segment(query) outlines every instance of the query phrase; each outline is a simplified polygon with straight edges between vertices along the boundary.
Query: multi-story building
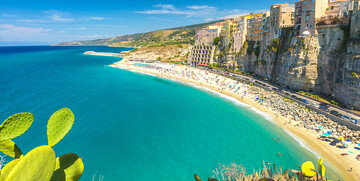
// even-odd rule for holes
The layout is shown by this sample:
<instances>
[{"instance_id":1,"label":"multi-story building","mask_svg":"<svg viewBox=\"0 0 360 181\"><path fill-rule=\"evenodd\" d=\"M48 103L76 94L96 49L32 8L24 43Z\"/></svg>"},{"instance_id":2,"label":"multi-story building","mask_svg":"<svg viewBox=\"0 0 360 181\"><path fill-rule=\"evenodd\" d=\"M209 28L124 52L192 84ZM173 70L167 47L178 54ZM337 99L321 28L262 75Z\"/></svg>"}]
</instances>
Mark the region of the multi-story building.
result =
<instances>
[{"instance_id":1,"label":"multi-story building","mask_svg":"<svg viewBox=\"0 0 360 181\"><path fill-rule=\"evenodd\" d=\"M241 47L242 47L244 42L245 42L247 34L247 19L251 18L251 16L247 15L246 16L242 16L237 18L237 30L234 34L234 49L236 52L240 51Z\"/></svg>"},{"instance_id":2,"label":"multi-story building","mask_svg":"<svg viewBox=\"0 0 360 181\"><path fill-rule=\"evenodd\" d=\"M246 39L250 41L258 41L260 38L260 29L262 22L262 13L257 13L259 14L250 14L251 18L247 19L247 37Z\"/></svg>"},{"instance_id":3,"label":"multi-story building","mask_svg":"<svg viewBox=\"0 0 360 181\"><path fill-rule=\"evenodd\" d=\"M263 45L267 46L269 44L270 38L270 11L266 11L266 12L262 14L262 21L260 29L260 40L262 40L263 44Z\"/></svg>"},{"instance_id":4,"label":"multi-story building","mask_svg":"<svg viewBox=\"0 0 360 181\"><path fill-rule=\"evenodd\" d=\"M325 15L326 10L328 7L328 0L300 0L302 1L297 1L295 4L295 24L294 29L296 30L296 34L300 36L303 36L316 35L317 33L315 26L315 20L320 18Z\"/></svg>"},{"instance_id":5,"label":"multi-story building","mask_svg":"<svg viewBox=\"0 0 360 181\"><path fill-rule=\"evenodd\" d=\"M316 28L319 28L331 26L341 26L348 25L350 22L351 17L352 5L353 4L352 0L335 0L337 1L332 0L334 1L329 1L328 6L328 7L325 12L325 15L320 18L316 19Z\"/></svg>"},{"instance_id":6,"label":"multi-story building","mask_svg":"<svg viewBox=\"0 0 360 181\"><path fill-rule=\"evenodd\" d=\"M214 38L219 37L222 29L223 24L216 24L212 25L209 25L202 29L200 29L196 30L195 35L195 44L198 45L212 45L213 43Z\"/></svg>"},{"instance_id":7,"label":"multi-story building","mask_svg":"<svg viewBox=\"0 0 360 181\"><path fill-rule=\"evenodd\" d=\"M353 9L351 18L350 35L351 38L360 38L360 9L359 4L360 4L359 0L354 0L353 5Z\"/></svg>"},{"instance_id":8,"label":"multi-story building","mask_svg":"<svg viewBox=\"0 0 360 181\"><path fill-rule=\"evenodd\" d=\"M215 46L207 45L194 45L189 55L187 63L189 65L194 65L207 66L214 63L214 59Z\"/></svg>"},{"instance_id":9,"label":"multi-story building","mask_svg":"<svg viewBox=\"0 0 360 181\"><path fill-rule=\"evenodd\" d=\"M272 39L279 38L281 34L281 28L288 27L293 27L294 25L294 21L295 5L286 3L284 4L275 4L270 7L270 39Z\"/></svg>"},{"instance_id":10,"label":"multi-story building","mask_svg":"<svg viewBox=\"0 0 360 181\"><path fill-rule=\"evenodd\" d=\"M235 20L236 19L227 19L223 24L223 29L220 34L221 39L223 48L227 48L231 42L232 39L234 34L237 30L237 24Z\"/></svg>"}]
</instances>

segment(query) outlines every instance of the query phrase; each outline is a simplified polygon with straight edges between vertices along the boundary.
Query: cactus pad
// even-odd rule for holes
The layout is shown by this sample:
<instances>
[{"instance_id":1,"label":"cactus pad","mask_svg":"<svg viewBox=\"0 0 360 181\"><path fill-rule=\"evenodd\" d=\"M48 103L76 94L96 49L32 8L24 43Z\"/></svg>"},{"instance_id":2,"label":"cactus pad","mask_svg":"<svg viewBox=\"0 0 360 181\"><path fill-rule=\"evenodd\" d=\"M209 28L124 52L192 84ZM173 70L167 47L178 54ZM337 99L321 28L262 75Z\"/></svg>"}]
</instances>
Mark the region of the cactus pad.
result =
<instances>
[{"instance_id":1,"label":"cactus pad","mask_svg":"<svg viewBox=\"0 0 360 181\"><path fill-rule=\"evenodd\" d=\"M201 179L198 175L194 174L195 181L201 181Z\"/></svg>"},{"instance_id":2,"label":"cactus pad","mask_svg":"<svg viewBox=\"0 0 360 181\"><path fill-rule=\"evenodd\" d=\"M1 170L1 172L0 181L5 181L5 180L10 173L20 160L21 159L16 159L14 160L13 160L5 165Z\"/></svg>"},{"instance_id":3,"label":"cactus pad","mask_svg":"<svg viewBox=\"0 0 360 181\"><path fill-rule=\"evenodd\" d=\"M6 119L0 126L0 141L9 140L15 138L19 136L29 129L34 119L34 118L33 114L29 113L19 113L14 115L13 115Z\"/></svg>"},{"instance_id":4,"label":"cactus pad","mask_svg":"<svg viewBox=\"0 0 360 181\"><path fill-rule=\"evenodd\" d=\"M10 140L5 140L7 141L1 141L0 144L0 152L1 152L11 157L16 158L21 158L19 157L23 154L22 153L20 149L14 142Z\"/></svg>"},{"instance_id":5,"label":"cactus pad","mask_svg":"<svg viewBox=\"0 0 360 181\"><path fill-rule=\"evenodd\" d=\"M62 140L65 136L70 130L71 129L74 122L74 115L70 109L68 108L62 108L54 113L50 118L48 122L47 129L48 142L49 146L53 146L57 144L60 140Z\"/></svg>"},{"instance_id":6,"label":"cactus pad","mask_svg":"<svg viewBox=\"0 0 360 181\"><path fill-rule=\"evenodd\" d=\"M318 173L316 173L314 164L310 161L307 161L303 163L301 167L301 170L306 177L310 177L310 178L315 176Z\"/></svg>"},{"instance_id":7,"label":"cactus pad","mask_svg":"<svg viewBox=\"0 0 360 181\"><path fill-rule=\"evenodd\" d=\"M32 150L27 154L24 157L23 156L10 173L6 180L7 181L17 181L21 180L32 181L43 181L50 180L53 174L56 162L56 158L54 150L49 146L41 146Z\"/></svg>"},{"instance_id":8,"label":"cactus pad","mask_svg":"<svg viewBox=\"0 0 360 181\"><path fill-rule=\"evenodd\" d=\"M68 153L57 158L56 160L56 164L54 173L51 179L51 181L77 181L81 177L84 170L84 166L82 160L79 156L74 153Z\"/></svg>"}]
</instances>

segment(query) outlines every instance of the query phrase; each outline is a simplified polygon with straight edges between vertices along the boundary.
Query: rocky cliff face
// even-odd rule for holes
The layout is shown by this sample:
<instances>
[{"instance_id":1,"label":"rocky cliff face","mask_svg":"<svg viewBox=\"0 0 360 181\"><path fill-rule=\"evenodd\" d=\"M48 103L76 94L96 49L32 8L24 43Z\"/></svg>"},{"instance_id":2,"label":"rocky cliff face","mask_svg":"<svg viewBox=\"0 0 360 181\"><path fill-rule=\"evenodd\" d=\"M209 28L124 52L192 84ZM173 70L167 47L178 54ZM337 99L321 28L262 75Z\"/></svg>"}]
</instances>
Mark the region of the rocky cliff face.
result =
<instances>
[{"instance_id":1,"label":"rocky cliff face","mask_svg":"<svg viewBox=\"0 0 360 181\"><path fill-rule=\"evenodd\" d=\"M335 27L329 28L318 29L319 35L305 38L292 37L290 30L284 31L283 36L277 41L265 49L260 50L259 56L255 55L254 51L246 51L249 46L243 48L239 55L233 56L228 59L222 61L224 66L232 67L223 62L236 62L235 67L242 71L251 72L267 78L275 83L287 88L295 90L304 90L331 96L348 106L360 109L360 40L349 40L348 30L344 28Z\"/></svg>"}]
</instances>

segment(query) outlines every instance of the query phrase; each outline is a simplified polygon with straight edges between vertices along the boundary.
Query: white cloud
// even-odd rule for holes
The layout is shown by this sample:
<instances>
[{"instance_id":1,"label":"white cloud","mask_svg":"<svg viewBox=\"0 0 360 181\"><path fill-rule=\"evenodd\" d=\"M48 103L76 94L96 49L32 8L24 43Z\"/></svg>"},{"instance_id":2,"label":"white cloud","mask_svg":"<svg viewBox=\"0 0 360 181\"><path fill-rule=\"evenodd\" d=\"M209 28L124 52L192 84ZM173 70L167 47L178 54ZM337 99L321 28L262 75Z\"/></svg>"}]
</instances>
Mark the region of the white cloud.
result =
<instances>
[{"instance_id":1,"label":"white cloud","mask_svg":"<svg viewBox=\"0 0 360 181\"><path fill-rule=\"evenodd\" d=\"M165 9L175 10L177 9L173 6L175 5L167 4L160 4L156 5L152 5L155 7L159 7Z\"/></svg>"},{"instance_id":2,"label":"white cloud","mask_svg":"<svg viewBox=\"0 0 360 181\"><path fill-rule=\"evenodd\" d=\"M85 36L80 36L77 38L82 39L87 39L102 38L106 38L115 37L115 35L87 35Z\"/></svg>"},{"instance_id":3,"label":"white cloud","mask_svg":"<svg viewBox=\"0 0 360 181\"><path fill-rule=\"evenodd\" d=\"M92 16L92 17L87 18L90 20L103 20L108 18L96 16Z\"/></svg>"},{"instance_id":4,"label":"white cloud","mask_svg":"<svg viewBox=\"0 0 360 181\"><path fill-rule=\"evenodd\" d=\"M51 10L47 11L43 11L43 17L45 14L45 17L41 18L27 19L22 19L16 20L20 22L31 23L51 23L64 22L62 23L70 22L74 22L89 21L93 20L100 21L106 19L110 19L100 16L95 16L80 18L74 18L70 16L66 13L59 11L54 10Z\"/></svg>"},{"instance_id":5,"label":"white cloud","mask_svg":"<svg viewBox=\"0 0 360 181\"><path fill-rule=\"evenodd\" d=\"M201 6L195 5L191 6L186 6L186 8L191 9L197 10L202 9L215 9L215 7L208 6L206 5Z\"/></svg>"},{"instance_id":6,"label":"white cloud","mask_svg":"<svg viewBox=\"0 0 360 181\"><path fill-rule=\"evenodd\" d=\"M71 22L76 20L72 18L65 18L60 15L57 14L49 16L50 21L55 22Z\"/></svg>"},{"instance_id":7,"label":"white cloud","mask_svg":"<svg viewBox=\"0 0 360 181\"><path fill-rule=\"evenodd\" d=\"M2 16L12 18L12 17L16 17L16 15L6 14L8 13L3 13Z\"/></svg>"},{"instance_id":8,"label":"white cloud","mask_svg":"<svg viewBox=\"0 0 360 181\"><path fill-rule=\"evenodd\" d=\"M168 5L161 4L157 5L154 5L154 7L159 7L159 9L154 9L135 12L137 13L146 14L159 15L163 15L167 14L171 15L184 15L189 18L190 17L197 17L204 18L205 21L210 21L224 19L233 18L237 16L245 15L251 13L250 11L246 10L235 9L225 10L219 10L218 8L207 5L196 5L186 6L186 9L178 9L174 6L172 5ZM258 12L262 12L265 10L255 10L254 13Z\"/></svg>"},{"instance_id":9,"label":"white cloud","mask_svg":"<svg viewBox=\"0 0 360 181\"><path fill-rule=\"evenodd\" d=\"M10 24L0 24L0 40L5 41L21 40L24 41L36 38L39 40L39 39L43 38L43 35L48 33L49 32L53 30L49 29L45 29L41 27L38 28L30 27L19 26Z\"/></svg>"},{"instance_id":10,"label":"white cloud","mask_svg":"<svg viewBox=\"0 0 360 181\"><path fill-rule=\"evenodd\" d=\"M183 15L185 15L188 17L199 17L203 16L208 15L216 11L216 8L205 5L201 6L196 5L190 6L186 6L187 9L181 10L177 9L174 5L166 4L168 5L161 4L157 4L159 5L154 5L154 7L158 7L161 9L155 9L151 10L139 11L135 13L148 14L158 14L156 15L163 14Z\"/></svg>"}]
</instances>

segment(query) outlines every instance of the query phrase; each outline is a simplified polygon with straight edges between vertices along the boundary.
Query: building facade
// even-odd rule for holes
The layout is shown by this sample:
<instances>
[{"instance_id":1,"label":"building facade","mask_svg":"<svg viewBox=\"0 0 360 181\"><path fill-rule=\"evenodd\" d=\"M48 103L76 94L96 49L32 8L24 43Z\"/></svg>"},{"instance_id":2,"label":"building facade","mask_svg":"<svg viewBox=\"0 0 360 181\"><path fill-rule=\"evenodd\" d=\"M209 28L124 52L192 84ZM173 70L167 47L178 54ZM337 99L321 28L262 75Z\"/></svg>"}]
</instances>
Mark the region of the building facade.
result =
<instances>
[{"instance_id":1,"label":"building facade","mask_svg":"<svg viewBox=\"0 0 360 181\"><path fill-rule=\"evenodd\" d=\"M352 0L339 0L335 1L331 1L328 3L328 7L325 12L325 15L320 18L316 19L316 28L336 27L337 26L345 26L349 25L351 17L351 13L353 9L353 4Z\"/></svg>"},{"instance_id":2,"label":"building facade","mask_svg":"<svg viewBox=\"0 0 360 181\"><path fill-rule=\"evenodd\" d=\"M236 23L235 19L229 19L225 21L223 25L223 29L221 33L220 34L221 41L224 48L228 48L229 44L232 43L234 33L237 31L237 21Z\"/></svg>"},{"instance_id":3,"label":"building facade","mask_svg":"<svg viewBox=\"0 0 360 181\"><path fill-rule=\"evenodd\" d=\"M196 45L194 46L193 46L189 55L187 63L188 65L201 66L207 66L214 63L214 60L215 46L207 45Z\"/></svg>"},{"instance_id":4,"label":"building facade","mask_svg":"<svg viewBox=\"0 0 360 181\"><path fill-rule=\"evenodd\" d=\"M301 36L305 36L316 35L317 33L315 25L315 20L325 16L325 13L328 7L328 0L300 0L302 1L297 1L295 4L295 21L294 28L296 32L297 35Z\"/></svg>"},{"instance_id":5,"label":"building facade","mask_svg":"<svg viewBox=\"0 0 360 181\"><path fill-rule=\"evenodd\" d=\"M262 20L260 30L260 40L263 41L263 45L267 46L269 43L271 39L270 38L270 11L266 11L266 12L262 14Z\"/></svg>"},{"instance_id":6,"label":"building facade","mask_svg":"<svg viewBox=\"0 0 360 181\"><path fill-rule=\"evenodd\" d=\"M220 36L220 33L222 29L223 24L215 24L213 25L209 25L202 29L200 29L196 30L195 35L195 44L198 45L213 45L213 42L215 38Z\"/></svg>"},{"instance_id":7,"label":"building facade","mask_svg":"<svg viewBox=\"0 0 360 181\"><path fill-rule=\"evenodd\" d=\"M249 41L258 41L260 38L260 29L262 22L262 13L257 13L259 14L250 14L251 18L247 19L247 38L245 38Z\"/></svg>"},{"instance_id":8,"label":"building facade","mask_svg":"<svg viewBox=\"0 0 360 181\"><path fill-rule=\"evenodd\" d=\"M247 16L242 16L237 18L237 30L234 34L234 48L235 52L239 52L245 41L247 36L247 19L251 18L251 16L245 15Z\"/></svg>"},{"instance_id":9,"label":"building facade","mask_svg":"<svg viewBox=\"0 0 360 181\"><path fill-rule=\"evenodd\" d=\"M286 3L284 4L275 4L270 7L270 38L271 40L277 38L279 38L281 34L281 28L288 27L293 27L294 25L294 19L295 9L295 5Z\"/></svg>"}]
</instances>

